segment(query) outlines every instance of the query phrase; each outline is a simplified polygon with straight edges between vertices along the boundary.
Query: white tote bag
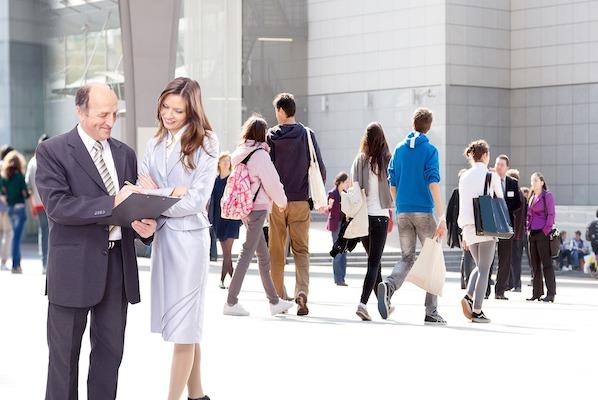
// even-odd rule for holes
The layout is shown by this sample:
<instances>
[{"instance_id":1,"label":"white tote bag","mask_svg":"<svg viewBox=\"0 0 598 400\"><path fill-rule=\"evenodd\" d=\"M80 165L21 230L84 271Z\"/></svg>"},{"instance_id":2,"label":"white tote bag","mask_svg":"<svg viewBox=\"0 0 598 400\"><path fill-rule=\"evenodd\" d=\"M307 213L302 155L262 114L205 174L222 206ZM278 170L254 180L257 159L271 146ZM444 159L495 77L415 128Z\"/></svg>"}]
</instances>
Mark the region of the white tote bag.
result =
<instances>
[{"instance_id":1,"label":"white tote bag","mask_svg":"<svg viewBox=\"0 0 598 400\"><path fill-rule=\"evenodd\" d=\"M352 239L361 238L369 235L369 224L367 202L364 188L359 191L361 195L361 203L355 214L347 217L352 218L347 227L343 236L346 239ZM359 189L359 186L356 188Z\"/></svg>"},{"instance_id":2,"label":"white tote bag","mask_svg":"<svg viewBox=\"0 0 598 400\"><path fill-rule=\"evenodd\" d=\"M442 296L443 288L445 280L446 269L442 247L441 243L434 239L427 238L415 263L406 278L406 280L425 290L427 292L435 295Z\"/></svg>"},{"instance_id":3,"label":"white tote bag","mask_svg":"<svg viewBox=\"0 0 598 400\"><path fill-rule=\"evenodd\" d=\"M363 201L362 192L358 182L352 182L352 186L349 187L346 192L344 191L340 192L341 200L341 211L349 218L353 218L359 211L362 205Z\"/></svg>"},{"instance_id":4,"label":"white tote bag","mask_svg":"<svg viewBox=\"0 0 598 400\"><path fill-rule=\"evenodd\" d=\"M314 145L312 139L310 130L306 128L308 140L308 144L310 155L310 163L308 171L309 179L309 192L314 205L314 209L318 210L323 207L327 207L327 195L320 170Z\"/></svg>"}]
</instances>

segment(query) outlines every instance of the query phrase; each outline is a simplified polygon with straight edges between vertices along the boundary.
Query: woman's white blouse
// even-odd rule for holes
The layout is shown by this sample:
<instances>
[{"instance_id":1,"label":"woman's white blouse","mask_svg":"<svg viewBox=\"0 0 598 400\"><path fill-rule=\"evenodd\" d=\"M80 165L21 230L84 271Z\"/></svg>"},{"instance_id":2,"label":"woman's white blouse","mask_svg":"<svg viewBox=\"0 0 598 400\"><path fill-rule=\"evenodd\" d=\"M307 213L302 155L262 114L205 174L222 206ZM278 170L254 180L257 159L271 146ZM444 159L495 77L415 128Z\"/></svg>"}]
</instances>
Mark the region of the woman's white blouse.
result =
<instances>
[{"instance_id":1,"label":"woman's white blouse","mask_svg":"<svg viewBox=\"0 0 598 400\"><path fill-rule=\"evenodd\" d=\"M468 245L482 242L496 240L492 237L482 236L476 236L475 225L475 220L473 206L473 199L483 195L486 176L488 169L487 165L481 162L477 162L468 170L462 175L459 181L459 210L458 225L462 230L463 238ZM494 172L492 172L492 177L488 195L504 198L499 176Z\"/></svg>"}]
</instances>

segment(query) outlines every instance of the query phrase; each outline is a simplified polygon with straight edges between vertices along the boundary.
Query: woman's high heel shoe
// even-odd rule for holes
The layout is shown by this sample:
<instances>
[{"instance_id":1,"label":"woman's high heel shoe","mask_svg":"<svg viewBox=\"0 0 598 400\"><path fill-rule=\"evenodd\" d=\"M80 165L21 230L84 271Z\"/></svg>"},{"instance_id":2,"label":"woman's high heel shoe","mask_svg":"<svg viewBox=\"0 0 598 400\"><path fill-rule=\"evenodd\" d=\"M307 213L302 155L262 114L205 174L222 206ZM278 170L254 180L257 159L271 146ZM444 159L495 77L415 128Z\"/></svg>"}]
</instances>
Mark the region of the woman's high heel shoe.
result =
<instances>
[{"instance_id":1,"label":"woman's high heel shoe","mask_svg":"<svg viewBox=\"0 0 598 400\"><path fill-rule=\"evenodd\" d=\"M539 301L542 299L538 296L533 296L533 297L526 299L526 301L531 301L529 302L535 301Z\"/></svg>"},{"instance_id":2,"label":"woman's high heel shoe","mask_svg":"<svg viewBox=\"0 0 598 400\"><path fill-rule=\"evenodd\" d=\"M540 299L540 301L545 302L555 303L554 302L554 296L545 296L544 298Z\"/></svg>"}]
</instances>

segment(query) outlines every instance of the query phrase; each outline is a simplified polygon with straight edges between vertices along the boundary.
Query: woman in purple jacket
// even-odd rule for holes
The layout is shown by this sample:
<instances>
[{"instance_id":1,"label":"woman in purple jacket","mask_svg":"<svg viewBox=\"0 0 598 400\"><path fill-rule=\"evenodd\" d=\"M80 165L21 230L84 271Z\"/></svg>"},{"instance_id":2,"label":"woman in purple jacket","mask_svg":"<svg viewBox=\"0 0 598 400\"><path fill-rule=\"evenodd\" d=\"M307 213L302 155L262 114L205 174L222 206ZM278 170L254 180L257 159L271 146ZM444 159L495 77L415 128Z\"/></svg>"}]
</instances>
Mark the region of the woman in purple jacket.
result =
<instances>
[{"instance_id":1,"label":"woman in purple jacket","mask_svg":"<svg viewBox=\"0 0 598 400\"><path fill-rule=\"evenodd\" d=\"M532 191L529 202L528 215L529 244L530 262L533 274L533 296L526 300L533 301L554 302L556 291L555 273L553 268L550 247L550 239L549 235L553 228L555 220L555 203L553 194L547 190L547 188L544 177L540 173L536 172L531 177L531 187ZM544 291L542 277L543 275L547 289L547 295L542 298Z\"/></svg>"}]
</instances>

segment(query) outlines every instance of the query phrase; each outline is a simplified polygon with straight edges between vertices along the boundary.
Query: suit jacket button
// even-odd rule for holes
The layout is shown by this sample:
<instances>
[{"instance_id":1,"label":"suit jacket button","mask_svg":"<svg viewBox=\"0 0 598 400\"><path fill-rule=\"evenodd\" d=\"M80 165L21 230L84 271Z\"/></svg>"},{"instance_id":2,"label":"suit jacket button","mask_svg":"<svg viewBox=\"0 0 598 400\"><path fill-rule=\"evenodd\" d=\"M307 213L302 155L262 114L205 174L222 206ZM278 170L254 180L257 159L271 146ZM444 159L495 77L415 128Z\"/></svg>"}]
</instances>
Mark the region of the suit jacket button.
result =
<instances>
[{"instance_id":1,"label":"suit jacket button","mask_svg":"<svg viewBox=\"0 0 598 400\"><path fill-rule=\"evenodd\" d=\"M102 253L105 257L106 256L108 255L108 250L103 250Z\"/></svg>"}]
</instances>

